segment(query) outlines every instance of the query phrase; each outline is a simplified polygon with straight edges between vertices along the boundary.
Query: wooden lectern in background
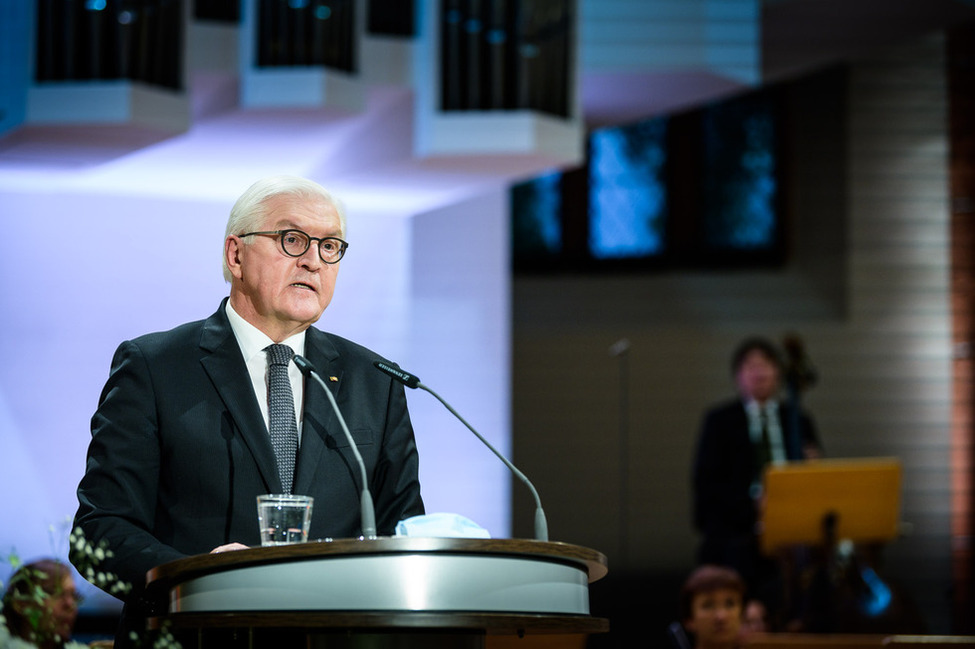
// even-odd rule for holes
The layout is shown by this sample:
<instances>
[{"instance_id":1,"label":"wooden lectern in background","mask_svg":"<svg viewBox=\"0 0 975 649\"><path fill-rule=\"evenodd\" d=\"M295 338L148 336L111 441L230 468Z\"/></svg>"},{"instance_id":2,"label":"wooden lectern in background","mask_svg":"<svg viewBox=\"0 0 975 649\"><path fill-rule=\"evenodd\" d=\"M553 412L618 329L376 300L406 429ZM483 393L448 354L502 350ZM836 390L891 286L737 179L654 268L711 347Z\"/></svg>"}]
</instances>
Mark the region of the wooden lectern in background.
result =
<instances>
[{"instance_id":1,"label":"wooden lectern in background","mask_svg":"<svg viewBox=\"0 0 975 649\"><path fill-rule=\"evenodd\" d=\"M770 466L765 475L765 501L761 518L761 549L767 555L783 547L798 544L817 544L823 541L827 522L833 525L832 533L835 539L848 539L858 543L890 541L898 535L900 506L901 464L897 458L815 460Z\"/></svg>"}]
</instances>

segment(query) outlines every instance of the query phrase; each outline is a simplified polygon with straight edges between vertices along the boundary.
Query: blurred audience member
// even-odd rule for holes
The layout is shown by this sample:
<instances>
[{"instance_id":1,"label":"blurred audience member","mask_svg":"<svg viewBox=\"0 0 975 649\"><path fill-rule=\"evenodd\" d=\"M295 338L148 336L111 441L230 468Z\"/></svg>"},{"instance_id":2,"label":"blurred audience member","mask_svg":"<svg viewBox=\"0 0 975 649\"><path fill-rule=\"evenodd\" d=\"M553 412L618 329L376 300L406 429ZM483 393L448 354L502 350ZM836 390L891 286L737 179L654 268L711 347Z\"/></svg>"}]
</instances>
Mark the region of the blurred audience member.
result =
<instances>
[{"instance_id":1,"label":"blurred audience member","mask_svg":"<svg viewBox=\"0 0 975 649\"><path fill-rule=\"evenodd\" d=\"M680 593L680 614L683 627L690 634L694 649L734 649L740 646L740 634L742 626L743 604L745 592L745 583L738 573L728 568L710 565L704 565L694 570L687 579Z\"/></svg>"},{"instance_id":2,"label":"blurred audience member","mask_svg":"<svg viewBox=\"0 0 975 649\"><path fill-rule=\"evenodd\" d=\"M52 559L43 559L22 566L15 572L3 597L3 614L11 635L32 643L40 649L56 649L62 647L71 637L76 619L80 600L70 568L65 564Z\"/></svg>"},{"instance_id":3,"label":"blurred audience member","mask_svg":"<svg viewBox=\"0 0 975 649\"><path fill-rule=\"evenodd\" d=\"M744 607L741 634L743 638L759 633L765 633L770 631L768 612L767 608L761 600L752 598L748 600Z\"/></svg>"}]
</instances>

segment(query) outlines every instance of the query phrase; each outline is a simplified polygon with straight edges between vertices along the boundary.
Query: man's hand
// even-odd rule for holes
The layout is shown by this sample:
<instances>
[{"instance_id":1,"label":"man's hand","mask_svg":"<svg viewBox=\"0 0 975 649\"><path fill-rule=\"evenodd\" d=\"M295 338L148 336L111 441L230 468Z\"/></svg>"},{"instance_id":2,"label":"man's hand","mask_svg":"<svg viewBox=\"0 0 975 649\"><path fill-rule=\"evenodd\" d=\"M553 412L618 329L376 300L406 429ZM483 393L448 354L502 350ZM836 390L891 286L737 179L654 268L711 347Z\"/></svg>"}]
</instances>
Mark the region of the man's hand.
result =
<instances>
[{"instance_id":1,"label":"man's hand","mask_svg":"<svg viewBox=\"0 0 975 649\"><path fill-rule=\"evenodd\" d=\"M235 542L233 543L227 544L219 546L213 549L210 553L220 553L230 551L250 549L248 548L250 547L240 543Z\"/></svg>"}]
</instances>

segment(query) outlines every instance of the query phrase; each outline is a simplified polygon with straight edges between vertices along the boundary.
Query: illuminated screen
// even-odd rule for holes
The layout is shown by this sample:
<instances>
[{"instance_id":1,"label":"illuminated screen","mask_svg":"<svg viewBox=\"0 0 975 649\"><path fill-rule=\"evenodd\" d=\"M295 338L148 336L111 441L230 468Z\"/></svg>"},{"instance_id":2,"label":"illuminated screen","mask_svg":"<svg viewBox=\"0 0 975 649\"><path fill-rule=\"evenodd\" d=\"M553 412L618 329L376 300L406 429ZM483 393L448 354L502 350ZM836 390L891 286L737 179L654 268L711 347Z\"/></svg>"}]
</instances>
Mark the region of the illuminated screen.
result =
<instances>
[{"instance_id":1,"label":"illuminated screen","mask_svg":"<svg viewBox=\"0 0 975 649\"><path fill-rule=\"evenodd\" d=\"M630 127L610 129L595 132L590 139L589 182L589 249L595 259L647 257L661 253L666 245L664 226L667 213L667 193L665 167L667 159L666 136L666 119L659 119L639 123Z\"/></svg>"}]
</instances>

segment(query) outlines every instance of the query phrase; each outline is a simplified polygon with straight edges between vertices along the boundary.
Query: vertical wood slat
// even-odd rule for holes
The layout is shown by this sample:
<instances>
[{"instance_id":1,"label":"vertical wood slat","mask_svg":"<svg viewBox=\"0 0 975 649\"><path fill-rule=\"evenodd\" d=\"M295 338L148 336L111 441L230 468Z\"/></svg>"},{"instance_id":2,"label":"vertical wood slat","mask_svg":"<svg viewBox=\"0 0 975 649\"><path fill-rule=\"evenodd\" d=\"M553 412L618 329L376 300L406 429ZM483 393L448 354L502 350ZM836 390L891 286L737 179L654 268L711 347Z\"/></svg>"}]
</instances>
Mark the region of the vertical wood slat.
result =
<instances>
[{"instance_id":1,"label":"vertical wood slat","mask_svg":"<svg viewBox=\"0 0 975 649\"><path fill-rule=\"evenodd\" d=\"M851 442L878 455L887 450L903 463L902 519L913 526L913 533L891 545L885 554L893 576L909 586L909 594L926 613L928 626L944 630L950 625L946 585L951 581L949 480L952 372L948 251L950 247L947 187L947 110L944 36L937 34L865 58L852 64L849 84L848 151L848 320L838 334L847 336L846 342L821 342L836 351L845 346L852 377L865 370L864 380L850 383L845 397L834 390L830 398L841 411L859 409L870 418L861 428L844 421ZM878 356L865 356L857 341L883 353ZM887 370L884 356L900 361Z\"/></svg>"},{"instance_id":2,"label":"vertical wood slat","mask_svg":"<svg viewBox=\"0 0 975 649\"><path fill-rule=\"evenodd\" d=\"M963 634L975 633L975 620L971 614L975 607L975 561L972 554L975 541L975 422L972 417L975 406L975 384L973 380L975 340L975 25L951 31L948 36L948 59L949 131L950 137L949 166L951 205L951 264L953 343L955 351L953 363L954 377L952 429L952 546L954 609L953 632Z\"/></svg>"}]
</instances>

